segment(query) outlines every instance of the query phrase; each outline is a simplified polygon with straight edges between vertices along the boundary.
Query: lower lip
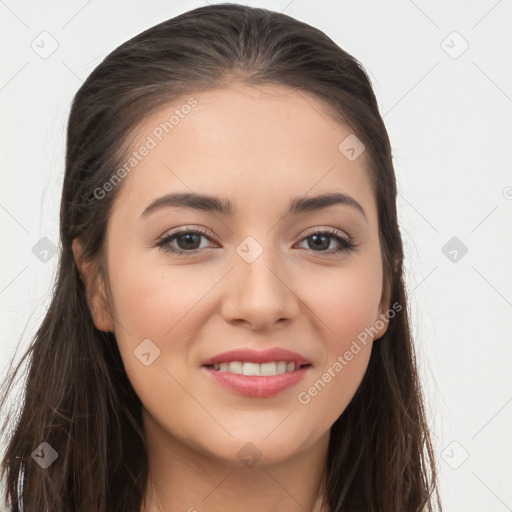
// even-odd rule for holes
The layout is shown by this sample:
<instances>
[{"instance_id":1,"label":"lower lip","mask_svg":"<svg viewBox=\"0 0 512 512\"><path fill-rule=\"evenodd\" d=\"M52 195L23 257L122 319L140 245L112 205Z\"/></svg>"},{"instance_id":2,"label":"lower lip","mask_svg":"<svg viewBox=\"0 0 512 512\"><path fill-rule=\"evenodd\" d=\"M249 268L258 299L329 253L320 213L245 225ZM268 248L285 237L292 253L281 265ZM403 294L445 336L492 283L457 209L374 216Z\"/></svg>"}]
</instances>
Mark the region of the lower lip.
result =
<instances>
[{"instance_id":1,"label":"lower lip","mask_svg":"<svg viewBox=\"0 0 512 512\"><path fill-rule=\"evenodd\" d=\"M208 367L202 367L211 377L214 381L226 388L241 395L249 397L272 397L293 386L305 378L307 371L312 367L306 366L297 370L273 376L248 376L232 373L225 371L222 372Z\"/></svg>"}]
</instances>

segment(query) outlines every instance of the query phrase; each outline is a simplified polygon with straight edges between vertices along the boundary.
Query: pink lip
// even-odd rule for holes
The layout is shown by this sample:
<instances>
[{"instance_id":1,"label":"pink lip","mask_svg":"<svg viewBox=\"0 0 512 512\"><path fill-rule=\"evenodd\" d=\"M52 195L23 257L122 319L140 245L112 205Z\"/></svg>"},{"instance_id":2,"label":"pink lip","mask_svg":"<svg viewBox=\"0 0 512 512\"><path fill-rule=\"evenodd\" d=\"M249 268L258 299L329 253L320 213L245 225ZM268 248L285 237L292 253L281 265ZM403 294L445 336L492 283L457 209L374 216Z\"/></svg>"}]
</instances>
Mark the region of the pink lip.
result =
<instances>
[{"instance_id":1,"label":"pink lip","mask_svg":"<svg viewBox=\"0 0 512 512\"><path fill-rule=\"evenodd\" d=\"M202 368L215 382L228 389L243 396L261 398L274 396L295 385L303 379L311 367L311 363L298 353L280 348L275 348L264 351L256 351L248 349L235 350L223 353L203 361ZM215 364L228 363L233 361L250 362L261 364L276 361L294 362L298 368L294 371L272 376L247 376L224 371L214 370L211 366Z\"/></svg>"},{"instance_id":2,"label":"pink lip","mask_svg":"<svg viewBox=\"0 0 512 512\"><path fill-rule=\"evenodd\" d=\"M249 397L257 397L261 398L274 396L298 383L304 378L311 367L305 366L294 371L272 376L248 376L215 370L209 367L203 367L202 370L207 372L210 377L216 382L224 387L241 395Z\"/></svg>"},{"instance_id":3,"label":"pink lip","mask_svg":"<svg viewBox=\"0 0 512 512\"><path fill-rule=\"evenodd\" d=\"M249 349L239 349L225 352L203 361L201 364L203 366L235 361L250 362L261 364L276 361L294 362L297 366L311 363L298 353L288 350L280 348L273 348L263 351L257 351Z\"/></svg>"}]
</instances>

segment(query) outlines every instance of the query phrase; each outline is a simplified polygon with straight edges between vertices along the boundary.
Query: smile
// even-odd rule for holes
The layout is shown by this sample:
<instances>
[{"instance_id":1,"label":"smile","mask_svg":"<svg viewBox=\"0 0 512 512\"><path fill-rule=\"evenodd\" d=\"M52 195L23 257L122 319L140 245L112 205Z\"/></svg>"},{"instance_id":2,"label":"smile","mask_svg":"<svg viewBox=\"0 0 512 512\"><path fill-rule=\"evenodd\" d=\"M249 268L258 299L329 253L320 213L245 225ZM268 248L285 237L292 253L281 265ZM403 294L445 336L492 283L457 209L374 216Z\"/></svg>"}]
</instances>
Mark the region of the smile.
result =
<instances>
[{"instance_id":1,"label":"smile","mask_svg":"<svg viewBox=\"0 0 512 512\"><path fill-rule=\"evenodd\" d=\"M293 362L279 361L260 364L251 362L231 361L233 362L225 362L218 364L214 364L210 366L213 370L221 372L228 372L233 374L249 376L273 376L295 371L295 370L308 365L298 365Z\"/></svg>"},{"instance_id":2,"label":"smile","mask_svg":"<svg viewBox=\"0 0 512 512\"><path fill-rule=\"evenodd\" d=\"M298 384L310 371L312 364L306 357L296 352L279 347L275 347L264 351L245 348L241 348L221 353L201 361L201 371L216 384L233 393L247 397L257 398L272 397Z\"/></svg>"}]
</instances>

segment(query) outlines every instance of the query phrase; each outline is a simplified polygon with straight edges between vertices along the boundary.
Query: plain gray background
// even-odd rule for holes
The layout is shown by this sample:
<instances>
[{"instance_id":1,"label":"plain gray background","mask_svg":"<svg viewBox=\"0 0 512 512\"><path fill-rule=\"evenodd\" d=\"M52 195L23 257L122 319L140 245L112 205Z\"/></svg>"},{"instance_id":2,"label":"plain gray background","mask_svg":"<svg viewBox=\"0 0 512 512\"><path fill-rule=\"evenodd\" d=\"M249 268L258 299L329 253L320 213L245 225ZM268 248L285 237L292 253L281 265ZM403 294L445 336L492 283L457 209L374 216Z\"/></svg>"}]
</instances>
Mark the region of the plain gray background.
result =
<instances>
[{"instance_id":1,"label":"plain gray background","mask_svg":"<svg viewBox=\"0 0 512 512\"><path fill-rule=\"evenodd\" d=\"M240 2L283 12L320 29L363 63L371 79L391 140L399 188L399 213L407 260L407 276L418 356L439 465L444 510L500 512L512 509L512 383L509 375L512 352L512 183L511 160L512 80L511 1L354 1L275 0ZM1 249L0 298L1 315L0 369L2 377L17 346L19 354L32 337L48 306L57 260L51 249L58 244L58 214L63 173L66 123L72 97L88 75L111 50L143 30L183 12L207 4L201 1L70 1L36 2L0 0L0 39L4 53L0 70L1 152L0 224L2 237Z\"/></svg>"}]
</instances>

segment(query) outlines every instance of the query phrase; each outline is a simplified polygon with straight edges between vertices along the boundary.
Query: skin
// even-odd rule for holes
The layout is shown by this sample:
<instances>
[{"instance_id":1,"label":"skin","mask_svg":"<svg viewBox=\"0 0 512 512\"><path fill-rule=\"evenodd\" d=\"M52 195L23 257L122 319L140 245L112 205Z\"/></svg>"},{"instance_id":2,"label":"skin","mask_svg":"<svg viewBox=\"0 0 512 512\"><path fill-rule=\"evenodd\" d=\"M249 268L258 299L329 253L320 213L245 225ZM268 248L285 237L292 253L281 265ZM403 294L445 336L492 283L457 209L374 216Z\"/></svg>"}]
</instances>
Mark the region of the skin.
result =
<instances>
[{"instance_id":1,"label":"skin","mask_svg":"<svg viewBox=\"0 0 512 512\"><path fill-rule=\"evenodd\" d=\"M80 241L73 244L76 259L86 281L93 318L99 330L114 331L128 376L142 403L150 469L145 505L140 512L174 511L227 512L256 510L301 512L321 510L320 499L331 426L351 401L367 367L372 345L371 339L325 387L305 405L298 401L298 394L308 390L366 328L372 326L389 307L384 291L376 203L365 167L365 154L351 162L337 148L352 131L331 119L322 103L312 96L280 86L250 87L235 83L225 88L194 95L199 104L124 178L109 217L105 250L108 280L80 257ZM222 388L201 371L201 360L235 348L267 349L275 346L297 351L313 363L305 380L272 398L248 398ZM167 207L141 218L142 212L156 198L178 191L202 193L232 200L236 212L231 216L187 208ZM353 206L338 204L316 211L292 215L286 213L292 198L335 191L351 195L364 209L366 218ZM193 256L174 255L153 244L162 236L181 226L207 229L207 236L192 242L178 238L169 244L175 248L199 247ZM310 235L330 227L358 243L353 251L333 253L340 245L334 237L326 238L325 248L316 251ZM134 148L140 147L158 124L169 118L170 112L186 102L186 98L157 112L141 124ZM264 251L253 263L246 262L235 250L247 236L253 237ZM151 339L161 354L147 367L133 353L144 339ZM254 466L246 467L236 453L250 441L262 456ZM386 323L373 340L384 335Z\"/></svg>"}]
</instances>

